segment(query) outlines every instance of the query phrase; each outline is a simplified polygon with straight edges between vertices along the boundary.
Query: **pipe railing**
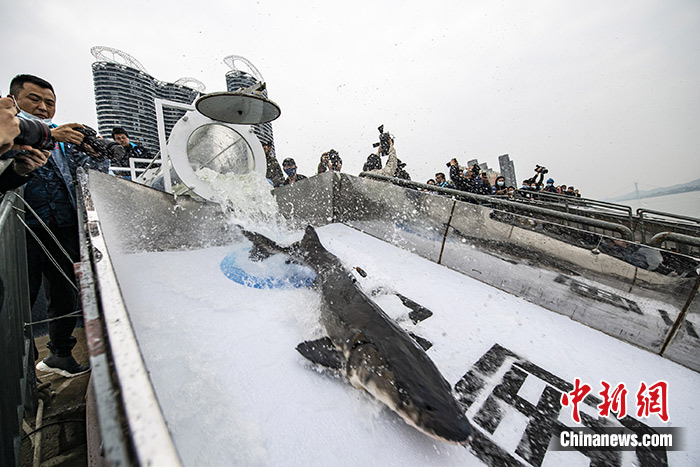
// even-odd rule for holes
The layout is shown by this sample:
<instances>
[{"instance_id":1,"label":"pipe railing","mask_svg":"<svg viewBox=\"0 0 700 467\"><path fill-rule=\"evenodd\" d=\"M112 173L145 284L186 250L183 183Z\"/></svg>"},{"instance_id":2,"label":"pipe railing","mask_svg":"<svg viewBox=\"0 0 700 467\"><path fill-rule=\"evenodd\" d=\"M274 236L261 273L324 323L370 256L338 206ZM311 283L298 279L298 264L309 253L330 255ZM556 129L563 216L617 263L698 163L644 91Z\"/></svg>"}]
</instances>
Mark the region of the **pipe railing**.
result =
<instances>
[{"instance_id":1,"label":"pipe railing","mask_svg":"<svg viewBox=\"0 0 700 467\"><path fill-rule=\"evenodd\" d=\"M700 247L700 238L682 234L674 232L662 232L657 234L652 237L649 243L650 246L658 247L662 245L665 241L670 241L691 246Z\"/></svg>"},{"instance_id":2,"label":"pipe railing","mask_svg":"<svg viewBox=\"0 0 700 467\"><path fill-rule=\"evenodd\" d=\"M679 220L688 221L693 223L700 224L700 219L698 218L659 211L658 211L641 208L638 208L636 212L637 215L640 219L644 219L644 214L650 214L664 217L669 218L673 221Z\"/></svg>"},{"instance_id":3,"label":"pipe railing","mask_svg":"<svg viewBox=\"0 0 700 467\"><path fill-rule=\"evenodd\" d=\"M534 192L523 190L516 190L516 192L532 196L532 199L541 199L559 204L562 203L568 211L569 207L592 207L603 208L618 213L626 218L632 229L632 219L633 215L631 206L624 205L598 200L586 198L582 198L565 195L539 191L540 192Z\"/></svg>"},{"instance_id":4,"label":"pipe railing","mask_svg":"<svg viewBox=\"0 0 700 467\"><path fill-rule=\"evenodd\" d=\"M360 177L368 178L390 182L396 185L449 194L456 198L484 204L506 208L515 208L529 213L542 215L611 231L619 233L623 239L629 240L633 240L633 233L629 228L623 225L615 223L564 212L527 204L517 203L513 201L493 197L489 195L482 195L471 193L449 188L444 188L413 181L390 177L370 172L361 172Z\"/></svg>"}]
</instances>

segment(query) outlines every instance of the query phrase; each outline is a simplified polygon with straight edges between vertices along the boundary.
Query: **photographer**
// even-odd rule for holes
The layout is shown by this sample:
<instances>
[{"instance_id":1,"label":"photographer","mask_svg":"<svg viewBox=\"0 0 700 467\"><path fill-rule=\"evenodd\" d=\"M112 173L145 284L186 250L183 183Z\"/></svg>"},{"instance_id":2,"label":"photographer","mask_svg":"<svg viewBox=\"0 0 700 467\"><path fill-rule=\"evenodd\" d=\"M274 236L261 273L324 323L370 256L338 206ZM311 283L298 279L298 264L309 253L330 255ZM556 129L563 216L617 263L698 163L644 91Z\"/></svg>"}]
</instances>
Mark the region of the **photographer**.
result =
<instances>
[{"instance_id":1,"label":"photographer","mask_svg":"<svg viewBox=\"0 0 700 467\"><path fill-rule=\"evenodd\" d=\"M139 144L130 141L130 139L126 131L121 127L116 127L112 129L112 137L114 141L124 148L123 151L115 151L110 158L114 166L125 167L129 167L129 159L134 158L152 159L152 158L148 150Z\"/></svg>"},{"instance_id":2,"label":"photographer","mask_svg":"<svg viewBox=\"0 0 700 467\"><path fill-rule=\"evenodd\" d=\"M320 174L328 171L332 171L332 165L330 159L329 152L326 152L321 155L319 164L318 165L317 174Z\"/></svg>"},{"instance_id":3,"label":"photographer","mask_svg":"<svg viewBox=\"0 0 700 467\"><path fill-rule=\"evenodd\" d=\"M49 82L33 75L18 75L11 81L10 94L15 98L20 110L20 118L40 120L51 128L51 135L57 143L53 145L48 163L34 171L33 175L25 186L25 200L47 226L69 255L70 260L63 254L49 234L34 216L27 216L26 222L38 239L31 235L27 235L27 258L31 306L35 303L44 275L48 283L48 318L59 318L49 323L49 344L50 355L37 365L38 370L56 373L66 377L72 377L89 371L89 367L78 363L72 356L72 350L77 340L71 335L77 319L64 317L80 307L72 263L79 261L78 223L75 194L75 175L78 167L97 168L103 172L107 171L109 162L102 153L97 157L90 156L85 149L77 145L90 138L90 146L100 147L98 140L93 136L86 137L87 128L77 123L56 126L51 121L56 111L56 98L53 88ZM60 270L52 263L52 258L59 263ZM47 255L42 246L49 250Z\"/></svg>"},{"instance_id":4,"label":"photographer","mask_svg":"<svg viewBox=\"0 0 700 467\"><path fill-rule=\"evenodd\" d=\"M14 157L1 157L0 162L0 194L24 184L30 179L29 174L46 163L49 153L32 147L28 145L15 145L15 139L21 135L20 122L16 115L20 112L11 96L6 98L0 98L0 156L4 154L11 149L19 150L22 152L15 153Z\"/></svg>"},{"instance_id":5,"label":"photographer","mask_svg":"<svg viewBox=\"0 0 700 467\"><path fill-rule=\"evenodd\" d=\"M381 159L379 155L372 152L367 158L366 162L364 163L362 171L367 172L377 170L382 168L382 164Z\"/></svg>"},{"instance_id":6,"label":"photographer","mask_svg":"<svg viewBox=\"0 0 700 467\"><path fill-rule=\"evenodd\" d=\"M382 155L387 155L388 157L386 162L382 168L378 169L370 170L371 172L390 177L395 177L396 172L398 167L398 160L394 144L393 138L388 138L386 154L381 145L377 151L377 155L381 158Z\"/></svg>"},{"instance_id":7,"label":"photographer","mask_svg":"<svg viewBox=\"0 0 700 467\"><path fill-rule=\"evenodd\" d=\"M480 183L477 188L477 193L484 195L490 195L492 191L492 187L487 173L482 171L479 179Z\"/></svg>"},{"instance_id":8,"label":"photographer","mask_svg":"<svg viewBox=\"0 0 700 467\"><path fill-rule=\"evenodd\" d=\"M541 191L543 184L544 175L548 173L548 168L538 165L537 164L535 170L535 174L530 180L530 191ZM539 180L536 180L538 177L537 173L539 176Z\"/></svg>"},{"instance_id":9,"label":"photographer","mask_svg":"<svg viewBox=\"0 0 700 467\"><path fill-rule=\"evenodd\" d=\"M470 182L465 177L462 171L456 158L452 158L446 165L448 167L450 179L455 189L463 191L467 191L471 192Z\"/></svg>"},{"instance_id":10,"label":"photographer","mask_svg":"<svg viewBox=\"0 0 700 467\"><path fill-rule=\"evenodd\" d=\"M330 165L331 171L340 172L342 169L342 163L343 165L342 159L339 155L339 153L333 149L332 148L329 152Z\"/></svg>"}]
</instances>

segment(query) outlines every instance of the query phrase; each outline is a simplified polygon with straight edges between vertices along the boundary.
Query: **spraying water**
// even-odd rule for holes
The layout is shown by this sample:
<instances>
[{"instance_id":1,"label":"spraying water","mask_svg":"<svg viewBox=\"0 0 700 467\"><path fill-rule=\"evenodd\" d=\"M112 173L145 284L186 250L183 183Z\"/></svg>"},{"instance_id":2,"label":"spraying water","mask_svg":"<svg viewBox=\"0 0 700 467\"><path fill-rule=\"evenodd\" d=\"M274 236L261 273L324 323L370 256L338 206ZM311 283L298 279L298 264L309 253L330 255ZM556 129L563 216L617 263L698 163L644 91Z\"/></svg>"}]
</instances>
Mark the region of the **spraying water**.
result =
<instances>
[{"instance_id":1,"label":"spraying water","mask_svg":"<svg viewBox=\"0 0 700 467\"><path fill-rule=\"evenodd\" d=\"M289 224L280 213L276 200L271 191L271 185L264 176L256 172L251 172L246 174L220 173L205 167L200 169L196 173L200 178L209 184L217 196L216 200L227 215L231 224L241 226L247 229L263 233L278 241L285 243L296 240L301 237L301 232L292 231Z\"/></svg>"}]
</instances>

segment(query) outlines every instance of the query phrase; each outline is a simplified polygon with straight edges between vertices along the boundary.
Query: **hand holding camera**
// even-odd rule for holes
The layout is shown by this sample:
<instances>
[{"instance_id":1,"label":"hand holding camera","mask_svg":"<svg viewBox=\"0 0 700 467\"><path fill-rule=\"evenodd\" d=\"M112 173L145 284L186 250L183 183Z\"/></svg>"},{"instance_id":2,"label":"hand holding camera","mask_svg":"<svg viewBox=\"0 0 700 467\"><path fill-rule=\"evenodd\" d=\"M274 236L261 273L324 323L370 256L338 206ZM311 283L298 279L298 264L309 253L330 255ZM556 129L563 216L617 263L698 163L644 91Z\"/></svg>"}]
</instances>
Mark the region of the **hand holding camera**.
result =
<instances>
[{"instance_id":1,"label":"hand holding camera","mask_svg":"<svg viewBox=\"0 0 700 467\"><path fill-rule=\"evenodd\" d=\"M121 145L114 141L107 141L98 137L97 132L92 128L86 125L78 125L73 128L74 132L80 135L80 142L77 148L93 156L119 160L125 156L125 150Z\"/></svg>"},{"instance_id":2,"label":"hand holding camera","mask_svg":"<svg viewBox=\"0 0 700 467\"><path fill-rule=\"evenodd\" d=\"M14 102L11 98L2 98L0 101L0 153L4 152L10 149L14 140L20 133L19 120L16 116L17 112Z\"/></svg>"},{"instance_id":3,"label":"hand holding camera","mask_svg":"<svg viewBox=\"0 0 700 467\"><path fill-rule=\"evenodd\" d=\"M83 142L84 134L80 130L84 128L83 124L75 123L70 123L68 124L61 125L51 130L52 135L55 140L59 142L70 143L75 145L79 145Z\"/></svg>"},{"instance_id":4,"label":"hand holding camera","mask_svg":"<svg viewBox=\"0 0 700 467\"><path fill-rule=\"evenodd\" d=\"M384 131L384 126L380 125L378 128L380 140L378 143L374 143L372 147L379 147L378 154L381 156L387 156L391 147L393 144L393 136L389 133Z\"/></svg>"}]
</instances>

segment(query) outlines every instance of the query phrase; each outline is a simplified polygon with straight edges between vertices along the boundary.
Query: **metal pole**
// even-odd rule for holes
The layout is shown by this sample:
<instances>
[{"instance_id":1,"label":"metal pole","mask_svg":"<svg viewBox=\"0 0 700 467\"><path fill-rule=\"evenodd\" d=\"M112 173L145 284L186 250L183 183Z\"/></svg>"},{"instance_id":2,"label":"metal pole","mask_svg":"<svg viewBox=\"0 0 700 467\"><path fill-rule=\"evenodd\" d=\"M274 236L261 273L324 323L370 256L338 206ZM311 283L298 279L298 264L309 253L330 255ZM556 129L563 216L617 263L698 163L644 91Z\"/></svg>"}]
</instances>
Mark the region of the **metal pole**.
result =
<instances>
[{"instance_id":1,"label":"metal pole","mask_svg":"<svg viewBox=\"0 0 700 467\"><path fill-rule=\"evenodd\" d=\"M189 104L184 104L157 98L153 99L155 103L159 142L161 155L164 186L165 191L172 194L172 182L170 172L170 159L167 147L167 142L165 130L164 114L163 110L165 106L176 109L188 111L192 111L196 108Z\"/></svg>"}]
</instances>

